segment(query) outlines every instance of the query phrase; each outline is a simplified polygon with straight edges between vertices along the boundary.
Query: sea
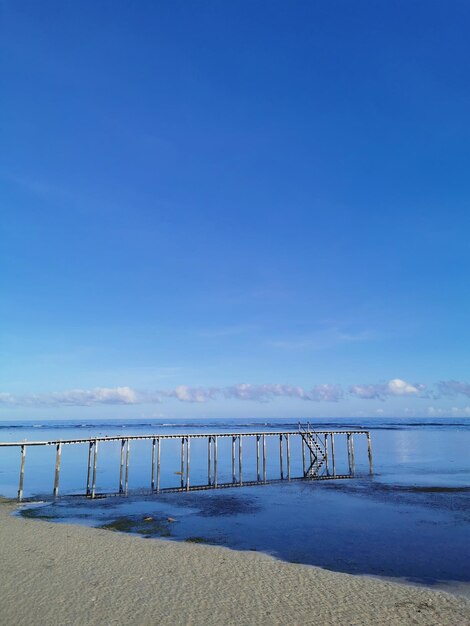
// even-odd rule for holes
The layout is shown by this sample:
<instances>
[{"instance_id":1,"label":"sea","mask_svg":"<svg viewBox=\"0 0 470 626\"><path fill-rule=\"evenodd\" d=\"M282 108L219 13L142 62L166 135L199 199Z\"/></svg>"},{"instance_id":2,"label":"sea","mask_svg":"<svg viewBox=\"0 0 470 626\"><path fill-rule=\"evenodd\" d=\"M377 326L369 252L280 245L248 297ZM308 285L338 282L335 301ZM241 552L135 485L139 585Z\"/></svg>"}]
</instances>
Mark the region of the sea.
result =
<instances>
[{"instance_id":1,"label":"sea","mask_svg":"<svg viewBox=\"0 0 470 626\"><path fill-rule=\"evenodd\" d=\"M371 432L373 472L370 476L366 437L355 436L355 474L349 478L323 481L285 479L277 483L209 490L157 494L150 492L152 441L131 441L129 460L129 495L118 497L120 442L100 444L97 462L97 494L114 494L92 500L85 498L88 446L84 444L62 446L59 498L52 497L56 451L54 446L28 447L25 462L24 498L19 514L38 519L86 525L139 534L142 538L212 544L239 550L261 551L290 562L319 566L329 570L382 577L452 590L470 589L470 418L406 419L393 418L312 420L311 427L317 430L355 430ZM6 422L0 423L0 442L49 441L121 435L273 432L298 430L298 420L220 420L83 421ZM160 487L168 488L180 486L181 440L162 440ZM0 495L16 498L21 458L18 448L0 447ZM191 442L191 485L207 483L207 439ZM218 460L218 482L231 481L231 439L219 439ZM279 478L279 439L267 436L267 480ZM247 438L243 448L243 481L256 480L255 442ZM291 478L303 475L300 446L291 448ZM337 473L347 473L347 453L338 438Z\"/></svg>"}]
</instances>

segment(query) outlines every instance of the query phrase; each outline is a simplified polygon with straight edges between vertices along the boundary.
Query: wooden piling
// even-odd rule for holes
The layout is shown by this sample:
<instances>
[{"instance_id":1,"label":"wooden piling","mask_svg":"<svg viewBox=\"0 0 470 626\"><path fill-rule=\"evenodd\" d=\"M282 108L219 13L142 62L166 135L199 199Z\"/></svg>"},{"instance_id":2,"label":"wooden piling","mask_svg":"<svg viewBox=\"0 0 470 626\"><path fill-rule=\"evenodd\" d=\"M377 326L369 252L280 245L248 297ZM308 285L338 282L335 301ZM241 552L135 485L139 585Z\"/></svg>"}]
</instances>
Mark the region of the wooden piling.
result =
<instances>
[{"instance_id":1,"label":"wooden piling","mask_svg":"<svg viewBox=\"0 0 470 626\"><path fill-rule=\"evenodd\" d=\"M126 441L126 454L125 475L125 495L129 494L128 493L129 471L129 467L130 445L130 441L128 438Z\"/></svg>"},{"instance_id":2,"label":"wooden piling","mask_svg":"<svg viewBox=\"0 0 470 626\"><path fill-rule=\"evenodd\" d=\"M57 497L58 493L59 485L59 480L61 460L61 448L62 444L58 443L56 447L56 460L55 469L54 486L53 493L54 497Z\"/></svg>"},{"instance_id":3,"label":"wooden piling","mask_svg":"<svg viewBox=\"0 0 470 626\"><path fill-rule=\"evenodd\" d=\"M302 457L303 476L306 477L306 462L305 447L305 443L304 438L305 437L301 436Z\"/></svg>"},{"instance_id":4,"label":"wooden piling","mask_svg":"<svg viewBox=\"0 0 470 626\"><path fill-rule=\"evenodd\" d=\"M355 471L355 465L354 446L354 438L352 434L350 436L350 442L351 460L351 464L352 472L354 475Z\"/></svg>"},{"instance_id":5,"label":"wooden piling","mask_svg":"<svg viewBox=\"0 0 470 626\"><path fill-rule=\"evenodd\" d=\"M25 464L26 446L22 444L21 449L21 458L20 473L18 491L18 501L21 502L23 498L24 473L25 471Z\"/></svg>"},{"instance_id":6,"label":"wooden piling","mask_svg":"<svg viewBox=\"0 0 470 626\"><path fill-rule=\"evenodd\" d=\"M373 473L372 457L371 442L370 434L368 432L367 435L368 454L369 462L369 472L371 476Z\"/></svg>"},{"instance_id":7,"label":"wooden piling","mask_svg":"<svg viewBox=\"0 0 470 626\"><path fill-rule=\"evenodd\" d=\"M283 464L283 437L281 433L279 440L279 444L280 464L280 477L282 481L284 479Z\"/></svg>"},{"instance_id":8,"label":"wooden piling","mask_svg":"<svg viewBox=\"0 0 470 626\"><path fill-rule=\"evenodd\" d=\"M235 453L236 437L232 435L232 446L231 450L232 458L232 481L234 484L236 480L235 469Z\"/></svg>"},{"instance_id":9,"label":"wooden piling","mask_svg":"<svg viewBox=\"0 0 470 626\"><path fill-rule=\"evenodd\" d=\"M315 477L318 478L319 476L320 466L319 468L320 463L319 438L317 435L315 438L316 445L315 450Z\"/></svg>"},{"instance_id":10,"label":"wooden piling","mask_svg":"<svg viewBox=\"0 0 470 626\"><path fill-rule=\"evenodd\" d=\"M214 438L214 487L218 487L217 486L218 477L217 479L218 452L218 439L216 435Z\"/></svg>"},{"instance_id":11,"label":"wooden piling","mask_svg":"<svg viewBox=\"0 0 470 626\"><path fill-rule=\"evenodd\" d=\"M239 454L239 484L242 485L242 435L239 435L239 450L238 448Z\"/></svg>"},{"instance_id":12,"label":"wooden piling","mask_svg":"<svg viewBox=\"0 0 470 626\"><path fill-rule=\"evenodd\" d=\"M189 436L186 440L186 490L189 491L190 485L190 440Z\"/></svg>"},{"instance_id":13,"label":"wooden piling","mask_svg":"<svg viewBox=\"0 0 470 626\"><path fill-rule=\"evenodd\" d=\"M180 477L181 489L183 489L184 485L184 463L185 443L185 439L186 438L182 437L181 442L181 456L180 473Z\"/></svg>"},{"instance_id":14,"label":"wooden piling","mask_svg":"<svg viewBox=\"0 0 470 626\"><path fill-rule=\"evenodd\" d=\"M212 438L210 435L208 438L208 485L211 486L211 472L212 468L211 455L212 442Z\"/></svg>"},{"instance_id":15,"label":"wooden piling","mask_svg":"<svg viewBox=\"0 0 470 626\"><path fill-rule=\"evenodd\" d=\"M257 480L259 483L261 479L260 474L260 436L256 434L256 452L257 472Z\"/></svg>"},{"instance_id":16,"label":"wooden piling","mask_svg":"<svg viewBox=\"0 0 470 626\"><path fill-rule=\"evenodd\" d=\"M331 448L332 464L333 476L336 476L335 454L335 443L334 434L331 434Z\"/></svg>"},{"instance_id":17,"label":"wooden piling","mask_svg":"<svg viewBox=\"0 0 470 626\"><path fill-rule=\"evenodd\" d=\"M329 464L328 445L328 434L325 434L324 439L325 455L324 460L325 458L325 464L326 474L329 475Z\"/></svg>"},{"instance_id":18,"label":"wooden piling","mask_svg":"<svg viewBox=\"0 0 470 626\"><path fill-rule=\"evenodd\" d=\"M123 478L124 458L124 454L125 440L121 441L120 461L120 465L119 486L119 494L123 493Z\"/></svg>"},{"instance_id":19,"label":"wooden piling","mask_svg":"<svg viewBox=\"0 0 470 626\"><path fill-rule=\"evenodd\" d=\"M93 443L89 441L88 458L87 477L86 496L90 496L90 487L91 471L92 455Z\"/></svg>"},{"instance_id":20,"label":"wooden piling","mask_svg":"<svg viewBox=\"0 0 470 626\"><path fill-rule=\"evenodd\" d=\"M96 440L94 441L93 456L93 471L92 480L91 499L95 498L96 487L97 467L98 445L98 441Z\"/></svg>"},{"instance_id":21,"label":"wooden piling","mask_svg":"<svg viewBox=\"0 0 470 626\"><path fill-rule=\"evenodd\" d=\"M266 453L266 437L264 433L262 437L263 458L263 479L265 483L267 479Z\"/></svg>"},{"instance_id":22,"label":"wooden piling","mask_svg":"<svg viewBox=\"0 0 470 626\"><path fill-rule=\"evenodd\" d=\"M155 464L156 460L155 456L156 450L156 438L153 438L152 443L151 467L151 491L153 492L155 489Z\"/></svg>"},{"instance_id":23,"label":"wooden piling","mask_svg":"<svg viewBox=\"0 0 470 626\"><path fill-rule=\"evenodd\" d=\"M156 488L156 492L159 493L160 489L160 476L161 454L161 446L160 437L158 437L157 440L157 471Z\"/></svg>"},{"instance_id":24,"label":"wooden piling","mask_svg":"<svg viewBox=\"0 0 470 626\"><path fill-rule=\"evenodd\" d=\"M350 439L350 433L347 433L347 448L348 464L349 472L351 475L351 458Z\"/></svg>"},{"instance_id":25,"label":"wooden piling","mask_svg":"<svg viewBox=\"0 0 470 626\"><path fill-rule=\"evenodd\" d=\"M286 433L286 442L287 462L287 477L289 481L291 477L290 458L290 435Z\"/></svg>"}]
</instances>

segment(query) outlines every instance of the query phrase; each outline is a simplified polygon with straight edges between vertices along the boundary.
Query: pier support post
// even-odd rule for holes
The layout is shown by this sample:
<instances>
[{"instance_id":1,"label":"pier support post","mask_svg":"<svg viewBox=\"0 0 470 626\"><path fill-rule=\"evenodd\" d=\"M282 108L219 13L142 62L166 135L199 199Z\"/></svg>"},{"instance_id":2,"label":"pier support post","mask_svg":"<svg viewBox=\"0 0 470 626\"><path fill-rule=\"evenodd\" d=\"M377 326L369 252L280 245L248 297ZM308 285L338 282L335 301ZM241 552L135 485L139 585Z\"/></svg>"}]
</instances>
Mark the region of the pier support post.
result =
<instances>
[{"instance_id":1,"label":"pier support post","mask_svg":"<svg viewBox=\"0 0 470 626\"><path fill-rule=\"evenodd\" d=\"M124 458L124 454L125 440L121 440L120 460L120 464L119 485L119 493L122 494L123 492L123 480Z\"/></svg>"},{"instance_id":2,"label":"pier support post","mask_svg":"<svg viewBox=\"0 0 470 626\"><path fill-rule=\"evenodd\" d=\"M232 435L232 446L231 450L232 458L232 481L234 484L236 480L235 469L235 453L236 437Z\"/></svg>"},{"instance_id":3,"label":"pier support post","mask_svg":"<svg viewBox=\"0 0 470 626\"><path fill-rule=\"evenodd\" d=\"M216 435L214 438L214 487L218 487L217 486L218 477L217 479L218 452L218 438Z\"/></svg>"},{"instance_id":4,"label":"pier support post","mask_svg":"<svg viewBox=\"0 0 470 626\"><path fill-rule=\"evenodd\" d=\"M156 488L156 492L159 493L160 491L160 475L161 453L161 442L159 436L157 439L157 471Z\"/></svg>"},{"instance_id":5,"label":"pier support post","mask_svg":"<svg viewBox=\"0 0 470 626\"><path fill-rule=\"evenodd\" d=\"M373 471L372 459L371 440L370 435L371 434L367 433L368 457L369 459L369 472L372 477Z\"/></svg>"},{"instance_id":6,"label":"pier support post","mask_svg":"<svg viewBox=\"0 0 470 626\"><path fill-rule=\"evenodd\" d=\"M97 466L98 446L98 441L96 440L94 441L93 460L93 472L92 479L91 498L93 499L95 498L96 488Z\"/></svg>"},{"instance_id":7,"label":"pier support post","mask_svg":"<svg viewBox=\"0 0 470 626\"><path fill-rule=\"evenodd\" d=\"M211 450L212 442L212 438L210 435L208 438L208 486L211 486L212 478L211 473L212 475L212 462L211 458L212 448Z\"/></svg>"},{"instance_id":8,"label":"pier support post","mask_svg":"<svg viewBox=\"0 0 470 626\"><path fill-rule=\"evenodd\" d=\"M260 474L260 435L256 435L256 450L257 470L257 480L259 483L261 479Z\"/></svg>"},{"instance_id":9,"label":"pier support post","mask_svg":"<svg viewBox=\"0 0 470 626\"><path fill-rule=\"evenodd\" d=\"M347 448L348 464L349 472L351 475L351 457L350 438L350 433L347 433Z\"/></svg>"},{"instance_id":10,"label":"pier support post","mask_svg":"<svg viewBox=\"0 0 470 626\"><path fill-rule=\"evenodd\" d=\"M26 446L22 444L21 449L21 460L20 471L18 491L18 501L21 502L23 498L24 473L25 469L25 464Z\"/></svg>"},{"instance_id":11,"label":"pier support post","mask_svg":"<svg viewBox=\"0 0 470 626\"><path fill-rule=\"evenodd\" d=\"M331 448L332 464L333 476L336 476L335 454L335 445L334 434L332 434L331 437Z\"/></svg>"},{"instance_id":12,"label":"pier support post","mask_svg":"<svg viewBox=\"0 0 470 626\"><path fill-rule=\"evenodd\" d=\"M155 464L156 442L156 438L153 438L152 442L152 446L151 467L151 491L153 492L155 489Z\"/></svg>"},{"instance_id":13,"label":"pier support post","mask_svg":"<svg viewBox=\"0 0 470 626\"><path fill-rule=\"evenodd\" d=\"M54 486L53 493L54 497L57 497L58 493L59 485L60 467L61 463L61 443L58 443L56 447L56 460L55 469Z\"/></svg>"},{"instance_id":14,"label":"pier support post","mask_svg":"<svg viewBox=\"0 0 470 626\"><path fill-rule=\"evenodd\" d=\"M286 433L286 442L287 462L287 478L289 481L291 477L290 464L290 435Z\"/></svg>"},{"instance_id":15,"label":"pier support post","mask_svg":"<svg viewBox=\"0 0 470 626\"><path fill-rule=\"evenodd\" d=\"M242 485L242 435L239 435L239 484Z\"/></svg>"},{"instance_id":16,"label":"pier support post","mask_svg":"<svg viewBox=\"0 0 470 626\"><path fill-rule=\"evenodd\" d=\"M325 467L327 476L329 476L329 464L328 445L328 434L325 434L324 438L325 456Z\"/></svg>"},{"instance_id":17,"label":"pier support post","mask_svg":"<svg viewBox=\"0 0 470 626\"><path fill-rule=\"evenodd\" d=\"M90 487L91 473L92 457L93 443L89 441L88 457L87 478L86 492L86 496L90 496Z\"/></svg>"},{"instance_id":18,"label":"pier support post","mask_svg":"<svg viewBox=\"0 0 470 626\"><path fill-rule=\"evenodd\" d=\"M186 491L189 491L190 485L190 437L187 437L186 442Z\"/></svg>"},{"instance_id":19,"label":"pier support post","mask_svg":"<svg viewBox=\"0 0 470 626\"><path fill-rule=\"evenodd\" d=\"M266 484L267 476L266 455L266 437L263 433L262 439L263 457L263 479Z\"/></svg>"},{"instance_id":20,"label":"pier support post","mask_svg":"<svg viewBox=\"0 0 470 626\"><path fill-rule=\"evenodd\" d=\"M186 438L182 437L181 442L181 454L180 475L180 484L182 490L184 487L184 464L185 444L185 439Z\"/></svg>"},{"instance_id":21,"label":"pier support post","mask_svg":"<svg viewBox=\"0 0 470 626\"><path fill-rule=\"evenodd\" d=\"M303 475L305 479L306 477L306 463L305 446L305 442L303 436L301 436L302 459Z\"/></svg>"},{"instance_id":22,"label":"pier support post","mask_svg":"<svg viewBox=\"0 0 470 626\"><path fill-rule=\"evenodd\" d=\"M355 465L354 446L354 438L352 434L350 436L350 443L351 461L351 465L352 473L354 476L355 472Z\"/></svg>"},{"instance_id":23,"label":"pier support post","mask_svg":"<svg viewBox=\"0 0 470 626\"><path fill-rule=\"evenodd\" d=\"M280 466L280 477L282 481L284 479L283 462L283 436L281 433L279 442Z\"/></svg>"},{"instance_id":24,"label":"pier support post","mask_svg":"<svg viewBox=\"0 0 470 626\"><path fill-rule=\"evenodd\" d=\"M126 441L126 457L125 478L125 495L129 494L128 493L129 472L129 466L130 446L130 441L128 438Z\"/></svg>"}]
</instances>

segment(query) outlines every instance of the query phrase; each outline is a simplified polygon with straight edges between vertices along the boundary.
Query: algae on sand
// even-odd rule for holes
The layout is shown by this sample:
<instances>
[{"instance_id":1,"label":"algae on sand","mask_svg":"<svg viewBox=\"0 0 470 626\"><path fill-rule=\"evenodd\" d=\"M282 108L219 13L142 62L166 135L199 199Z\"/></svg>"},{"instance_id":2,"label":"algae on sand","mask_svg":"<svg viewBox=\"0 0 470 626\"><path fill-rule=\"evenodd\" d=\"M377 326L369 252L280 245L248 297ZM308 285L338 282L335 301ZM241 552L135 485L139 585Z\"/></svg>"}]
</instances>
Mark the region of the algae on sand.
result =
<instances>
[{"instance_id":1,"label":"algae on sand","mask_svg":"<svg viewBox=\"0 0 470 626\"><path fill-rule=\"evenodd\" d=\"M110 521L100 526L98 528L119 532L134 533L146 536L152 536L167 537L171 536L168 522L163 518L160 519L156 518L123 516Z\"/></svg>"}]
</instances>

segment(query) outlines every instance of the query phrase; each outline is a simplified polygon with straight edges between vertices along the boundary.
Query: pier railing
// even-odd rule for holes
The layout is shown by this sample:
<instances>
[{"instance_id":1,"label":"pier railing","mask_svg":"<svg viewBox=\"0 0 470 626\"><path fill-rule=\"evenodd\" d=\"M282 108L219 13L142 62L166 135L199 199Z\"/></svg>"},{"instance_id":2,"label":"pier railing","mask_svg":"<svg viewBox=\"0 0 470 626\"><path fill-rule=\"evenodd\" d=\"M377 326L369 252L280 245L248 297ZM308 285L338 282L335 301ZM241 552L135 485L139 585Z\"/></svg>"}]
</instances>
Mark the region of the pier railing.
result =
<instances>
[{"instance_id":1,"label":"pier railing","mask_svg":"<svg viewBox=\"0 0 470 626\"><path fill-rule=\"evenodd\" d=\"M106 495L128 495L131 443L147 440L151 443L149 487L151 493L198 490L271 483L287 480L326 480L352 478L355 474L354 436L367 437L367 448L369 473L372 474L372 454L370 432L362 430L336 431L314 431L309 424L299 425L298 430L278 432L203 433L130 435L109 436L42 441L0 442L0 448L17 448L20 452L20 464L17 496L19 501L23 500L27 449L40 446L52 446L56 449L53 488L54 497L58 496L63 448L76 445L87 446L86 486L81 494L91 498ZM97 491L97 479L99 452L109 442L118 442L120 447L118 490L106 493ZM179 485L161 488L163 442L168 440L178 441L180 445L178 454L179 466ZM207 483L192 485L191 480L191 442L203 439L207 442ZM220 480L218 468L219 462L219 441L229 438L231 445L231 480ZM256 478L245 480L243 472L243 443L250 440L255 442ZM267 438L278 438L279 475L272 478L267 476ZM346 438L347 462L348 472L337 473L337 455L336 442L339 438ZM301 452L302 474L292 474L291 444L294 440L297 444L297 452ZM170 460L176 462L174 448Z\"/></svg>"}]
</instances>

